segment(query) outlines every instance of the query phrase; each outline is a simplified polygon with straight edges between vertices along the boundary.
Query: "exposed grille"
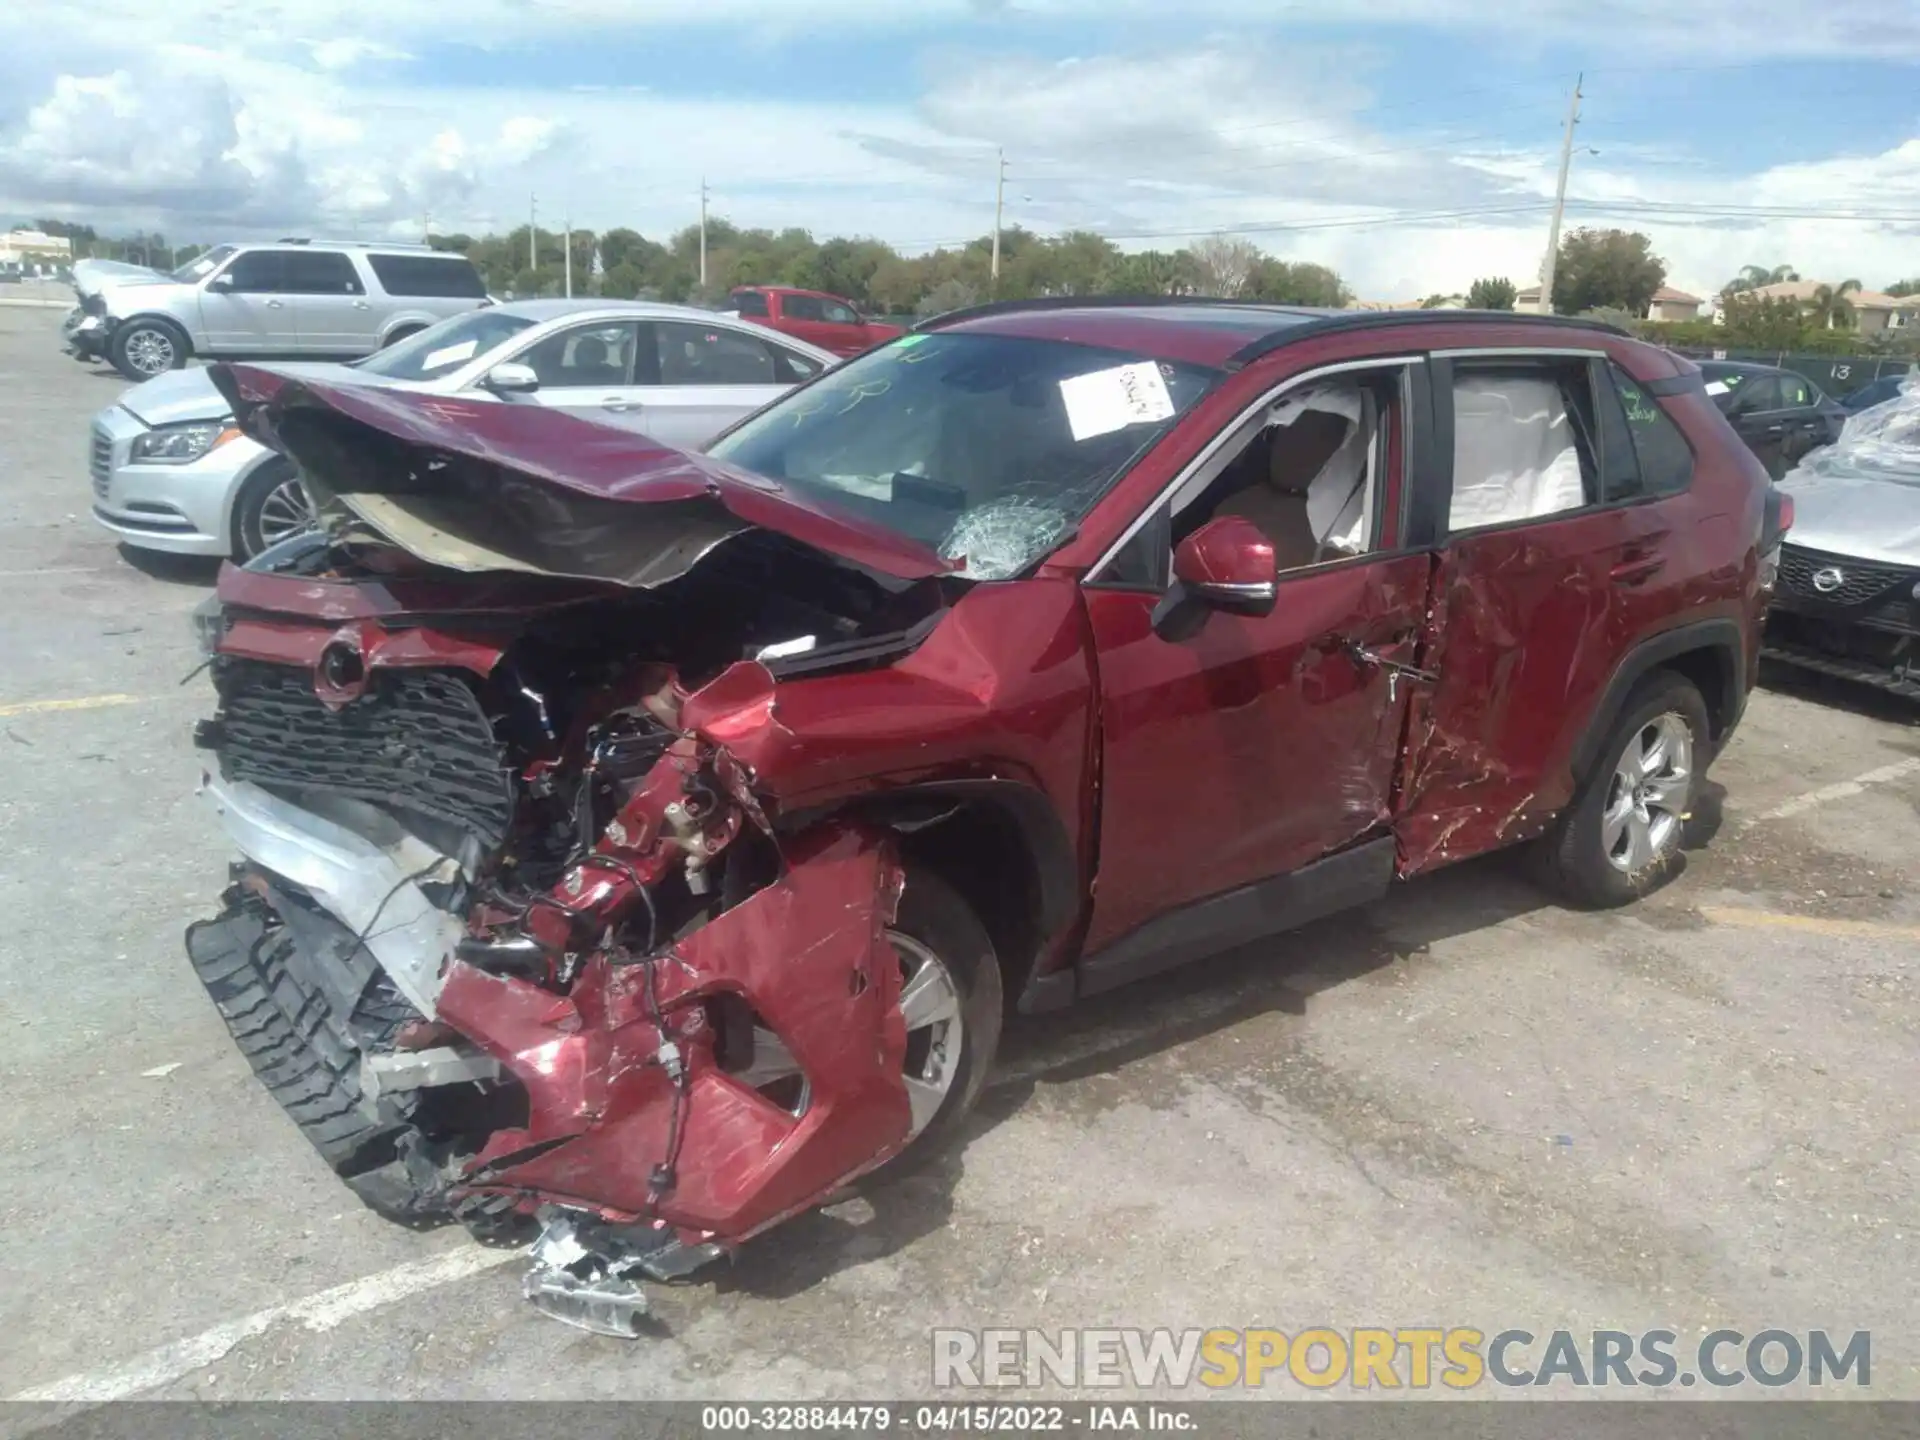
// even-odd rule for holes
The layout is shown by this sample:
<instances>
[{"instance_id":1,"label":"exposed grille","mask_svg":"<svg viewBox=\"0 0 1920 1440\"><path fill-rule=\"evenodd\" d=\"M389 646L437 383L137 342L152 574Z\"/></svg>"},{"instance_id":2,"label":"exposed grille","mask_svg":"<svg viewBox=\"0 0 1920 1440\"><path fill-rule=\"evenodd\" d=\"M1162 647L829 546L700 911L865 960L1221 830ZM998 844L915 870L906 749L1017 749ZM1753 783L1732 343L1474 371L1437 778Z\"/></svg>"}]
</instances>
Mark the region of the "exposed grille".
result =
<instances>
[{"instance_id":1,"label":"exposed grille","mask_svg":"<svg viewBox=\"0 0 1920 1440\"><path fill-rule=\"evenodd\" d=\"M104 498L108 493L112 463L113 442L109 434L97 423L90 432L89 471L94 495L98 498Z\"/></svg>"},{"instance_id":2,"label":"exposed grille","mask_svg":"<svg viewBox=\"0 0 1920 1440\"><path fill-rule=\"evenodd\" d=\"M319 789L386 806L409 809L465 827L488 848L502 841L511 820L515 791L505 755L473 690L453 673L421 670L376 670L363 697L332 712L313 693L311 672L258 662L228 661L222 677L223 707L215 732L224 776L283 789Z\"/></svg>"},{"instance_id":3,"label":"exposed grille","mask_svg":"<svg viewBox=\"0 0 1920 1440\"><path fill-rule=\"evenodd\" d=\"M1920 583L1920 569L1871 562L1786 545L1782 547L1778 588L1795 596L1841 607L1857 606L1881 599L1895 586L1905 587L1896 600L1906 600L1914 584ZM1816 582L1816 577L1826 577L1828 572L1837 572L1837 582L1830 579L1826 589Z\"/></svg>"}]
</instances>

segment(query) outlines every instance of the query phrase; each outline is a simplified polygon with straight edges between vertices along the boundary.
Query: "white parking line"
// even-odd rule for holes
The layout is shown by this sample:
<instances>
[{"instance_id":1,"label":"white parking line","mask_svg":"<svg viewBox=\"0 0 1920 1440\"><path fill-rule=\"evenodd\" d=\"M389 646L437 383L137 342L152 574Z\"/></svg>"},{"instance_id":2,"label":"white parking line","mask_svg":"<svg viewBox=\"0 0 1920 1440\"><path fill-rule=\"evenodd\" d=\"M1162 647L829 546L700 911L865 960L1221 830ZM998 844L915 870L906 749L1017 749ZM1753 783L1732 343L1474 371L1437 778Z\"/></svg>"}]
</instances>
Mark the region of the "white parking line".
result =
<instances>
[{"instance_id":1,"label":"white parking line","mask_svg":"<svg viewBox=\"0 0 1920 1440\"><path fill-rule=\"evenodd\" d=\"M138 697L124 694L108 694L88 697L19 702L0 705L0 718L9 718L29 714L76 711L127 705L138 703Z\"/></svg>"},{"instance_id":2,"label":"white parking line","mask_svg":"<svg viewBox=\"0 0 1920 1440\"><path fill-rule=\"evenodd\" d=\"M345 1321L409 1297L524 1258L524 1251L466 1244L426 1260L412 1262L227 1322L114 1365L80 1373L8 1396L9 1402L55 1402L96 1404L127 1399L171 1382L224 1357L240 1342L261 1334L282 1321L296 1323L312 1333L331 1330Z\"/></svg>"},{"instance_id":3,"label":"white parking line","mask_svg":"<svg viewBox=\"0 0 1920 1440\"><path fill-rule=\"evenodd\" d=\"M1858 796L1873 786L1882 785L1909 775L1920 774L1920 756L1871 770L1848 781L1839 782L1811 791L1749 818L1745 823L1749 825L1760 822L1787 818L1817 807L1830 801Z\"/></svg>"}]
</instances>

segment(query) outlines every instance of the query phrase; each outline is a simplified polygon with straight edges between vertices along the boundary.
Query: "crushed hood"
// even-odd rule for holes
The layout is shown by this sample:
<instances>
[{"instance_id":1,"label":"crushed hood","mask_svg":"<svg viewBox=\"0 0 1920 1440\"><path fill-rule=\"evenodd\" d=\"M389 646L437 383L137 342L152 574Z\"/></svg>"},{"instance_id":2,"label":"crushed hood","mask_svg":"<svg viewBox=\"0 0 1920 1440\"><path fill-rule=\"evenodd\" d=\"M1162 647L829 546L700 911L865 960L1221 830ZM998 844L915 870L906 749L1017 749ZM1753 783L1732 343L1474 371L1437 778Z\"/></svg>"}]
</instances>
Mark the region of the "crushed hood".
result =
<instances>
[{"instance_id":1,"label":"crushed hood","mask_svg":"<svg viewBox=\"0 0 1920 1440\"><path fill-rule=\"evenodd\" d=\"M1814 550L1905 566L1920 565L1920 384L1909 383L1895 398L1849 417L1838 443L1812 452L1778 483L1795 501L1795 518L1788 542Z\"/></svg>"},{"instance_id":2,"label":"crushed hood","mask_svg":"<svg viewBox=\"0 0 1920 1440\"><path fill-rule=\"evenodd\" d=\"M524 571L650 588L677 578L720 542L753 527L772 531L881 574L917 581L957 568L929 547L803 498L779 483L704 456L671 449L641 435L528 403L485 401L349 383L275 367L219 364L206 373L247 433L293 459L328 524L338 529L359 524L431 563L460 571Z\"/></svg>"}]
</instances>

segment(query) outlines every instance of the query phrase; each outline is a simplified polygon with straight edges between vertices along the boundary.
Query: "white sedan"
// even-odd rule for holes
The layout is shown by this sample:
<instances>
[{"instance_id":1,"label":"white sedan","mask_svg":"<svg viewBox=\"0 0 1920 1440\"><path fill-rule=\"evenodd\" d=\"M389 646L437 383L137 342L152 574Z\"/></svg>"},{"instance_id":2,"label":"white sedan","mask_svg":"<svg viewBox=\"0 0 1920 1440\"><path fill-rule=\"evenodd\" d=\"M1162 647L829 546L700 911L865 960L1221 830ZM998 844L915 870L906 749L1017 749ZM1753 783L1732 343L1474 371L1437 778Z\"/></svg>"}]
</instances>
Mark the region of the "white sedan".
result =
<instances>
[{"instance_id":1,"label":"white sedan","mask_svg":"<svg viewBox=\"0 0 1920 1440\"><path fill-rule=\"evenodd\" d=\"M631 428L677 449L698 449L732 423L839 361L833 353L729 315L658 303L593 300L530 300L463 313L353 364L294 364L275 367L296 374L564 409L594 421ZM89 459L95 519L127 545L178 553L247 558L310 523L312 510L289 462L234 430L226 403L200 368L169 372L130 389L92 422Z\"/></svg>"}]
</instances>

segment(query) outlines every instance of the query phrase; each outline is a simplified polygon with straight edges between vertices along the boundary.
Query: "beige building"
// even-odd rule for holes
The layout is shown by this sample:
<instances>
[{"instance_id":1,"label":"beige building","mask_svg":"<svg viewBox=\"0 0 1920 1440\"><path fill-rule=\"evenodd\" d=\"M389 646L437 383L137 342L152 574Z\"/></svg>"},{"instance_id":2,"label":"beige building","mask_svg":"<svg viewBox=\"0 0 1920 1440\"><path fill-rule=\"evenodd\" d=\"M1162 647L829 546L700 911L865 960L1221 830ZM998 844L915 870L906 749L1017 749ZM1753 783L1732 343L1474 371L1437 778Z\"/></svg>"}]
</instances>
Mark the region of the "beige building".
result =
<instances>
[{"instance_id":1,"label":"beige building","mask_svg":"<svg viewBox=\"0 0 1920 1440\"><path fill-rule=\"evenodd\" d=\"M0 234L0 268L12 270L43 270L48 272L69 266L72 261L71 241L64 237L57 237L33 230L14 230Z\"/></svg>"},{"instance_id":2,"label":"beige building","mask_svg":"<svg viewBox=\"0 0 1920 1440\"><path fill-rule=\"evenodd\" d=\"M1655 294L1643 318L1658 321L1677 321L1698 319L1704 300L1700 297L1663 285ZM1538 284L1519 290L1514 307L1517 311L1538 312L1540 308L1541 288Z\"/></svg>"},{"instance_id":3,"label":"beige building","mask_svg":"<svg viewBox=\"0 0 1920 1440\"><path fill-rule=\"evenodd\" d=\"M1848 294L1854 317L1854 328L1864 334L1878 333L1888 329L1920 323L1920 296L1895 297L1867 289ZM1822 285L1833 282L1799 280L1763 286L1745 293L1764 299L1787 299L1803 306L1808 305Z\"/></svg>"}]
</instances>

